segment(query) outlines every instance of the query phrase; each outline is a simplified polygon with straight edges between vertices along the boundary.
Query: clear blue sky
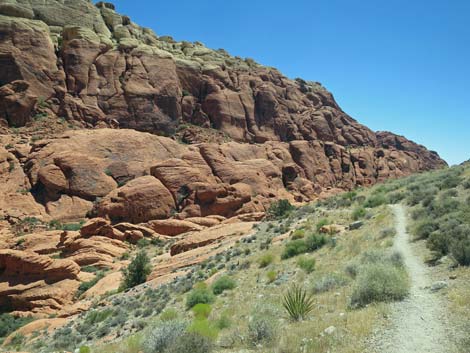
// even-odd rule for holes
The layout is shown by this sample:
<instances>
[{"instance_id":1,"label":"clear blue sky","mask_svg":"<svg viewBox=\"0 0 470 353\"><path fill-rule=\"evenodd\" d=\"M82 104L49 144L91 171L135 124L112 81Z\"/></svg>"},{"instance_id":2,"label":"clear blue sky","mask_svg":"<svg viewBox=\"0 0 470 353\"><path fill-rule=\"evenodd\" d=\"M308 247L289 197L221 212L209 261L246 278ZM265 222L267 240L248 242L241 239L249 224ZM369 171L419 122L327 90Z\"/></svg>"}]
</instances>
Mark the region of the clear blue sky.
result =
<instances>
[{"instance_id":1,"label":"clear blue sky","mask_svg":"<svg viewBox=\"0 0 470 353\"><path fill-rule=\"evenodd\" d=\"M470 0L292 0L288 1L264 0L114 0L118 12L129 15L134 22L153 29L159 35L172 35L176 40L200 41L210 48L224 48L233 55L253 58L262 64L276 67L291 78L299 77L320 82L333 93L344 111L374 130L388 130L401 134L438 152L451 164L459 163L470 158Z\"/></svg>"}]
</instances>

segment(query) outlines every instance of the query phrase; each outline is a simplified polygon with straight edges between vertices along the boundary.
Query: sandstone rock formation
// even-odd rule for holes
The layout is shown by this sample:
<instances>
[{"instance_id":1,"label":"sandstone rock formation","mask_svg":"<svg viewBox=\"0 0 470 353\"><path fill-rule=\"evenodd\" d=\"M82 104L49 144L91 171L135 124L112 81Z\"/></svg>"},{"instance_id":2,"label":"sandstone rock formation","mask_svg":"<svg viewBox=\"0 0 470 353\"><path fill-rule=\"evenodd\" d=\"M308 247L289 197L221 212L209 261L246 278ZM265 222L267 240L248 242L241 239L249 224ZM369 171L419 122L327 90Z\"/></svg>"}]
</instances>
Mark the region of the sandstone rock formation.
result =
<instances>
[{"instance_id":1,"label":"sandstone rock formation","mask_svg":"<svg viewBox=\"0 0 470 353\"><path fill-rule=\"evenodd\" d=\"M75 292L79 286L78 275L80 271L80 267L73 261L66 259L52 259L46 256L40 255L33 252L29 252L10 250L0 250L0 306L7 308L13 308L14 310L31 312L52 313L60 309L65 305L72 303Z\"/></svg>"},{"instance_id":2,"label":"sandstone rock formation","mask_svg":"<svg viewBox=\"0 0 470 353\"><path fill-rule=\"evenodd\" d=\"M288 79L275 69L262 66L249 59L234 58L223 50L210 50L200 43L176 42L171 37L159 37L151 30L138 26L126 16L118 14L111 3L82 0L3 0L0 6L0 305L9 305L16 310L45 314L60 312L66 315L84 310L89 304L73 303L79 283L91 279L79 269L89 265L112 270L87 297L116 287L122 257L142 238L165 240L176 236L170 254L164 254L152 275L152 280L158 282L226 247L251 230L251 222L260 220L271 203L280 199L303 202L359 186L369 186L387 179L445 166L437 154L400 136L387 132L374 133L341 110L330 93L318 83ZM54 231L49 222L74 222L88 219L80 231Z\"/></svg>"}]
</instances>

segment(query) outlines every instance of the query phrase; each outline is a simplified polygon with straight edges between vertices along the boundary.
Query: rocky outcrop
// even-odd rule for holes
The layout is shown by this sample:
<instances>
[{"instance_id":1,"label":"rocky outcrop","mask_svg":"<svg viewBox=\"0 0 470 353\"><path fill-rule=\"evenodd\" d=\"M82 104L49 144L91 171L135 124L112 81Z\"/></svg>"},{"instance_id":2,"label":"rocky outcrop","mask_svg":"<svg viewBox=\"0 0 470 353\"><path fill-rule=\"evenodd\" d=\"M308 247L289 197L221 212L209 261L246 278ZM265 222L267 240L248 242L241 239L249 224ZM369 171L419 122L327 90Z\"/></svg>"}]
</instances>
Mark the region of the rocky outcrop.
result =
<instances>
[{"instance_id":1,"label":"rocky outcrop","mask_svg":"<svg viewBox=\"0 0 470 353\"><path fill-rule=\"evenodd\" d=\"M132 130L99 129L69 132L57 139L37 143L25 163L35 198L43 204L51 216L61 214L85 217L93 207L93 213L116 222L144 223L155 220L164 220L174 216L180 219L218 215L230 217L246 213L264 212L275 199L287 199L300 202L312 200L330 190L348 190L358 186L369 186L386 179L399 177L430 168L434 165L439 165L439 159L422 147L398 137L406 151L390 143L380 149L373 147L346 148L333 142L311 141L298 141L284 142L268 141L262 144L251 144L231 142L221 144L209 143L187 146L182 145L169 138L161 137Z\"/></svg>"},{"instance_id":2,"label":"rocky outcrop","mask_svg":"<svg viewBox=\"0 0 470 353\"><path fill-rule=\"evenodd\" d=\"M73 302L74 295L79 286L78 275L80 271L80 267L73 261L66 259L55 259L27 251L5 250L0 250L0 306L7 308L11 308L18 311L26 311L34 313L52 313Z\"/></svg>"}]
</instances>

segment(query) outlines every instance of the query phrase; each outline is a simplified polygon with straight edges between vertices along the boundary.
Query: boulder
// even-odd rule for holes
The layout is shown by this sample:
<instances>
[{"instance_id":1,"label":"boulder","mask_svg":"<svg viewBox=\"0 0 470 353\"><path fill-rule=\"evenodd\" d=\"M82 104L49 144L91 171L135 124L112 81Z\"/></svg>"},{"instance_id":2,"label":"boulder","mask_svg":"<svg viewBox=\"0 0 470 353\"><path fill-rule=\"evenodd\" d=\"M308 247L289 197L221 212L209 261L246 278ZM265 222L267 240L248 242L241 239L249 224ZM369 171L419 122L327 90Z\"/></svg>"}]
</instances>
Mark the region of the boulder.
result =
<instances>
[{"instance_id":1,"label":"boulder","mask_svg":"<svg viewBox=\"0 0 470 353\"><path fill-rule=\"evenodd\" d=\"M68 259L54 259L28 251L4 250L0 250L0 305L12 307L14 310L39 314L51 314L72 303L75 293L79 286L78 275L80 271L80 267L75 262Z\"/></svg>"},{"instance_id":2,"label":"boulder","mask_svg":"<svg viewBox=\"0 0 470 353\"><path fill-rule=\"evenodd\" d=\"M132 223L141 223L156 219L162 219L170 217L171 213L175 209L175 205L173 197L169 191L159 180L152 176L142 176L115 190L104 198L97 206L97 212L100 217L109 217L112 221L117 222L126 220Z\"/></svg>"}]
</instances>

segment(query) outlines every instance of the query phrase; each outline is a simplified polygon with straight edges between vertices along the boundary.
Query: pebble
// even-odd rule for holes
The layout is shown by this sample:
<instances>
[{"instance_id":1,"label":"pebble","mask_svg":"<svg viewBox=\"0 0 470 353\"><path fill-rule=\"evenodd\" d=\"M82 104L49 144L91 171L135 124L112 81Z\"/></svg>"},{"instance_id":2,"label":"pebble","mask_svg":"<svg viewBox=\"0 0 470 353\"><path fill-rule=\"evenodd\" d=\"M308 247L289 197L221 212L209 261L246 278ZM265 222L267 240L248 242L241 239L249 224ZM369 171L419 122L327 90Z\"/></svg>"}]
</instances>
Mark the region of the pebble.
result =
<instances>
[{"instance_id":1,"label":"pebble","mask_svg":"<svg viewBox=\"0 0 470 353\"><path fill-rule=\"evenodd\" d=\"M434 283L433 283L431 287L431 291L434 292L440 291L440 290L448 287L448 286L447 282L443 281L439 281Z\"/></svg>"},{"instance_id":2,"label":"pebble","mask_svg":"<svg viewBox=\"0 0 470 353\"><path fill-rule=\"evenodd\" d=\"M324 331L325 334L329 335L333 335L336 331L337 330L335 326L331 326L327 328Z\"/></svg>"}]
</instances>

